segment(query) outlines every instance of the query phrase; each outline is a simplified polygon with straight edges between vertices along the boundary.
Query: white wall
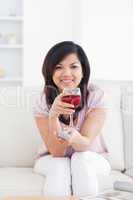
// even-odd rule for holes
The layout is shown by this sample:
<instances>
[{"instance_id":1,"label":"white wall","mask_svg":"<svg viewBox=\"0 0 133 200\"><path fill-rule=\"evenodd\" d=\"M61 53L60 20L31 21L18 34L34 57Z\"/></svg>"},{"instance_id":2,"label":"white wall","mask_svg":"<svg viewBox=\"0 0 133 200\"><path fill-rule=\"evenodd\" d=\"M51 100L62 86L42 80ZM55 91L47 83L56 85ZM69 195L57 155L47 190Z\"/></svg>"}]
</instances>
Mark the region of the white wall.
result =
<instances>
[{"instance_id":1,"label":"white wall","mask_svg":"<svg viewBox=\"0 0 133 200\"><path fill-rule=\"evenodd\" d=\"M49 0L24 0L24 47L25 45L24 52L24 85L40 85L43 81L42 75L41 74L41 70L44 57L49 49L50 48L56 43L65 40L72 40L72 17L71 4L71 0L55 0L57 1Z\"/></svg>"},{"instance_id":2,"label":"white wall","mask_svg":"<svg viewBox=\"0 0 133 200\"><path fill-rule=\"evenodd\" d=\"M132 72L133 61L132 57L133 47L133 0L69 0L38 0L40 1L32 0L24 0L25 3L24 8L25 23L24 24L24 42L25 46L24 57L24 85L40 85L43 81L41 73L41 69L44 57L46 53L52 45L63 40L73 40L81 44L87 53L91 66L92 71L91 76L92 79L126 80L133 80Z\"/></svg>"},{"instance_id":3,"label":"white wall","mask_svg":"<svg viewBox=\"0 0 133 200\"><path fill-rule=\"evenodd\" d=\"M132 54L133 50L133 1L131 0L88 0L84 0L82 3L82 7L81 38L81 42L87 53L90 60L92 72L91 77L95 79L123 80L133 80L132 70L133 64Z\"/></svg>"}]
</instances>

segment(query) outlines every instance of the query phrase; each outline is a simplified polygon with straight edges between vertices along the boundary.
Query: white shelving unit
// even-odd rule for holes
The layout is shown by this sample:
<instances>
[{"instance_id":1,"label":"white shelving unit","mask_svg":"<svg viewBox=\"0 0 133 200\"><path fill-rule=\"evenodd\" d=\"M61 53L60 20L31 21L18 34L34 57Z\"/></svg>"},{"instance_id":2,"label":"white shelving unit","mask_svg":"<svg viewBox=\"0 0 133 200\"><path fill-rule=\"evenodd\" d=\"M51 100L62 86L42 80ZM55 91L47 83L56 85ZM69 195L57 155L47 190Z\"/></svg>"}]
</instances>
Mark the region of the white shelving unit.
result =
<instances>
[{"instance_id":1,"label":"white shelving unit","mask_svg":"<svg viewBox=\"0 0 133 200\"><path fill-rule=\"evenodd\" d=\"M22 7L23 3L22 0L0 0L0 51L0 85L22 85L23 77L23 49L23 11Z\"/></svg>"},{"instance_id":2,"label":"white shelving unit","mask_svg":"<svg viewBox=\"0 0 133 200\"><path fill-rule=\"evenodd\" d=\"M22 49L23 47L23 45L21 44L9 44L11 45L7 44L0 44L0 49Z\"/></svg>"},{"instance_id":3,"label":"white shelving unit","mask_svg":"<svg viewBox=\"0 0 133 200\"><path fill-rule=\"evenodd\" d=\"M0 16L0 21L23 21L23 18L20 16Z\"/></svg>"}]
</instances>

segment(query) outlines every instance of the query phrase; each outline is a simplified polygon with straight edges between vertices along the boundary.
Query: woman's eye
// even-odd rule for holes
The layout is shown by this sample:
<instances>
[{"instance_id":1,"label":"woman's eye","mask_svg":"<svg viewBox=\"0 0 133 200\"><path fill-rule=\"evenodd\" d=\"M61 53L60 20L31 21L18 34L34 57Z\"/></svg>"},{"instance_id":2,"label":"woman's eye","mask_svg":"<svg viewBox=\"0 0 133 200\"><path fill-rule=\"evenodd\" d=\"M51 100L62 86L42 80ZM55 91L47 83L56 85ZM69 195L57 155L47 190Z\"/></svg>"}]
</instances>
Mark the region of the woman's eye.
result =
<instances>
[{"instance_id":1,"label":"woman's eye","mask_svg":"<svg viewBox=\"0 0 133 200\"><path fill-rule=\"evenodd\" d=\"M78 68L78 66L74 65L73 64L72 68Z\"/></svg>"},{"instance_id":2,"label":"woman's eye","mask_svg":"<svg viewBox=\"0 0 133 200\"><path fill-rule=\"evenodd\" d=\"M62 67L59 66L55 67L55 69L62 69L60 68Z\"/></svg>"}]
</instances>

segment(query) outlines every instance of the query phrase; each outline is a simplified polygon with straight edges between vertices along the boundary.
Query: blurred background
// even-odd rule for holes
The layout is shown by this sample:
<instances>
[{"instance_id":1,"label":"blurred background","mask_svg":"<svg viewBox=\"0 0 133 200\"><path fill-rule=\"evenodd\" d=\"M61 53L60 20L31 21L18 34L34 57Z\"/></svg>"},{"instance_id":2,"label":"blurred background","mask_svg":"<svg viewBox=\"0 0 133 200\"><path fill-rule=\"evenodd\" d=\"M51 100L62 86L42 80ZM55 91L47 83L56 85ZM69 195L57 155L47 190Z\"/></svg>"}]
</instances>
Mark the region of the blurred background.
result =
<instances>
[{"instance_id":1,"label":"blurred background","mask_svg":"<svg viewBox=\"0 0 133 200\"><path fill-rule=\"evenodd\" d=\"M132 70L133 64L132 54L133 50L133 0L54 0L56 1L50 0L0 0L0 85L11 85L37 86L43 84L43 78L41 74L42 63L47 52L54 44L66 40L72 40L83 47L89 59L91 67L91 79L104 80L133 80Z\"/></svg>"}]
</instances>

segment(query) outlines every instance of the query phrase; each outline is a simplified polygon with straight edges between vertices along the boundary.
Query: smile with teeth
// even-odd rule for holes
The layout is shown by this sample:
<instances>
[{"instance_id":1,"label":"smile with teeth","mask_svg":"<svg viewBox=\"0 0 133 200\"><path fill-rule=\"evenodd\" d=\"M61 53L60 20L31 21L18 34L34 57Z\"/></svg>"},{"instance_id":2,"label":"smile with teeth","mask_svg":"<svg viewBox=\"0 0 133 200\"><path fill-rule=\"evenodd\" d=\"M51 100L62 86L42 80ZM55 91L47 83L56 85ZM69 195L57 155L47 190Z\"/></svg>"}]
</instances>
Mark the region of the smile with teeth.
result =
<instances>
[{"instance_id":1,"label":"smile with teeth","mask_svg":"<svg viewBox=\"0 0 133 200\"><path fill-rule=\"evenodd\" d=\"M72 80L67 79L65 80L60 80L65 83L70 83L74 81Z\"/></svg>"}]
</instances>

